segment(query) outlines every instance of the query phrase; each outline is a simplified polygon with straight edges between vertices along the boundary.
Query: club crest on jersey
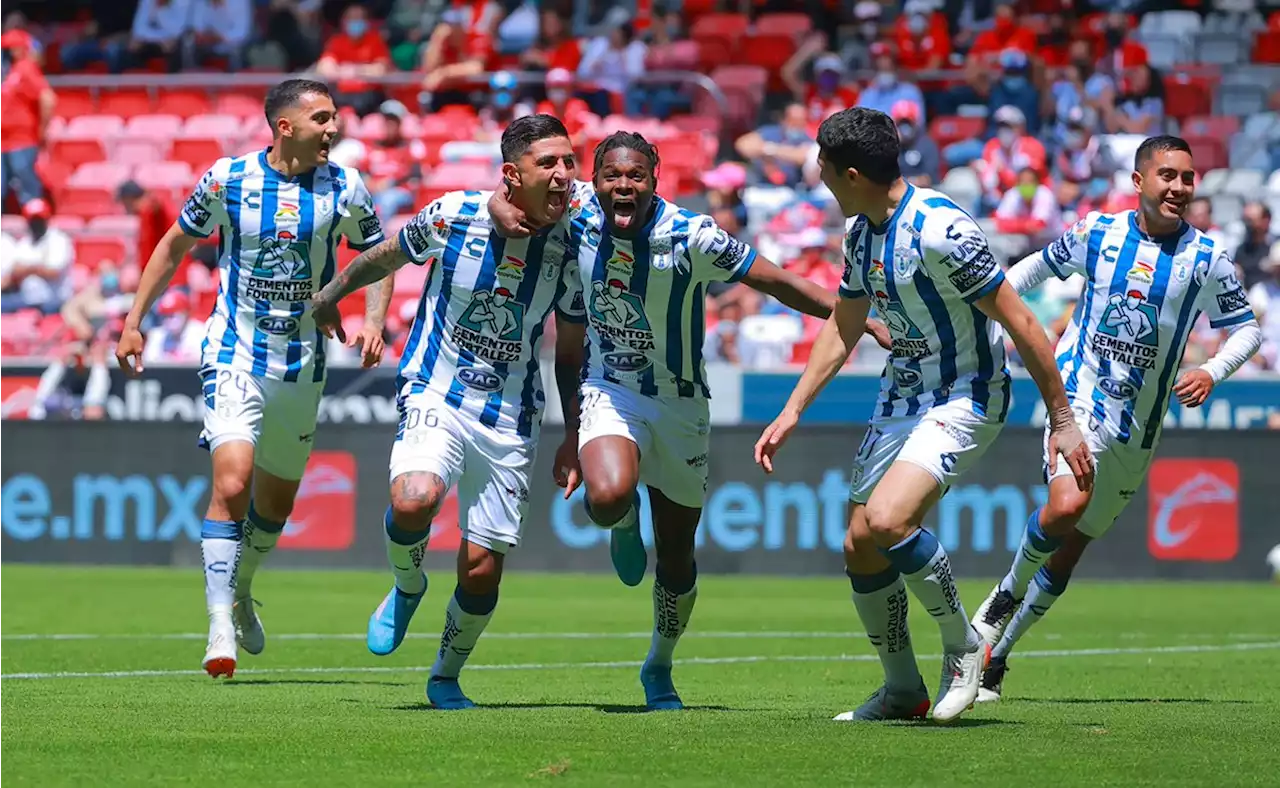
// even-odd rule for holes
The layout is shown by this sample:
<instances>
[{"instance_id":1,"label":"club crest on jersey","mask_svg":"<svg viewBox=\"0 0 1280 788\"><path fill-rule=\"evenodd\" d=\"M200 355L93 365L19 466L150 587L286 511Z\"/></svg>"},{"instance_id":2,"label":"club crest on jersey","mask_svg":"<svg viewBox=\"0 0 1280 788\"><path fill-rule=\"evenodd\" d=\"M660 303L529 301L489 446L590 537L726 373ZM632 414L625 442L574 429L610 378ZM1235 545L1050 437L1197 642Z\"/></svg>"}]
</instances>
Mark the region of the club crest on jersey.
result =
<instances>
[{"instance_id":1,"label":"club crest on jersey","mask_svg":"<svg viewBox=\"0 0 1280 788\"><path fill-rule=\"evenodd\" d=\"M894 268L895 276L902 279L909 278L915 267L915 261L907 254L901 254L896 256L894 263Z\"/></svg>"},{"instance_id":2,"label":"club crest on jersey","mask_svg":"<svg viewBox=\"0 0 1280 788\"><path fill-rule=\"evenodd\" d=\"M644 310L644 306L639 297L627 291L626 285L619 279L614 278L607 282L593 281L592 294L588 310L593 323L598 331L605 337L618 345L636 350L652 350L655 346L651 327Z\"/></svg>"},{"instance_id":3,"label":"club crest on jersey","mask_svg":"<svg viewBox=\"0 0 1280 788\"><path fill-rule=\"evenodd\" d=\"M1140 290L1130 289L1126 294L1111 294L1091 344L1099 358L1144 369L1154 368L1158 354L1158 313L1155 306L1146 301L1146 297Z\"/></svg>"},{"instance_id":4,"label":"club crest on jersey","mask_svg":"<svg viewBox=\"0 0 1280 788\"><path fill-rule=\"evenodd\" d=\"M493 363L518 361L521 355L525 306L514 299L511 291L505 287L499 286L491 292L483 291L474 294L471 301L461 315L453 332L453 337L459 346Z\"/></svg>"},{"instance_id":5,"label":"club crest on jersey","mask_svg":"<svg viewBox=\"0 0 1280 788\"><path fill-rule=\"evenodd\" d=\"M1126 278L1131 281L1139 281L1149 284L1153 283L1155 270L1154 266L1148 263L1136 261L1127 273Z\"/></svg>"},{"instance_id":6,"label":"club crest on jersey","mask_svg":"<svg viewBox=\"0 0 1280 788\"><path fill-rule=\"evenodd\" d=\"M522 280L524 275L527 262L511 255L508 255L498 264L496 272L497 276L511 278L518 280Z\"/></svg>"},{"instance_id":7,"label":"club crest on jersey","mask_svg":"<svg viewBox=\"0 0 1280 788\"><path fill-rule=\"evenodd\" d=\"M1184 262L1180 262L1175 266L1173 274L1176 281L1180 283L1185 283L1190 279L1191 273L1191 266Z\"/></svg>"}]
</instances>

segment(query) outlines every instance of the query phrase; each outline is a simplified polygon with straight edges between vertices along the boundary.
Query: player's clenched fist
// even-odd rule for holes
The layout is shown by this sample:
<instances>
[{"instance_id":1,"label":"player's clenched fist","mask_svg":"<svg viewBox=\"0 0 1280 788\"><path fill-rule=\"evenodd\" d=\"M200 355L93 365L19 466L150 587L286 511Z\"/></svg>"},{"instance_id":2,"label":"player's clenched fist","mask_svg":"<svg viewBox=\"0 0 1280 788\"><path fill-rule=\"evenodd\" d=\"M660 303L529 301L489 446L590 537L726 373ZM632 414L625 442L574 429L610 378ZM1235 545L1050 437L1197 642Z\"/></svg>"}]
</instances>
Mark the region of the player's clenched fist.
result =
<instances>
[{"instance_id":1,"label":"player's clenched fist","mask_svg":"<svg viewBox=\"0 0 1280 788\"><path fill-rule=\"evenodd\" d=\"M774 421L764 431L754 447L754 460L768 473L773 473L773 457L787 439L798 422L798 415L792 411L784 409Z\"/></svg>"},{"instance_id":2,"label":"player's clenched fist","mask_svg":"<svg viewBox=\"0 0 1280 788\"><path fill-rule=\"evenodd\" d=\"M116 356L118 363L122 370L131 375L140 374L143 370L142 356L144 348L144 337L137 327L126 324L116 347Z\"/></svg>"}]
</instances>

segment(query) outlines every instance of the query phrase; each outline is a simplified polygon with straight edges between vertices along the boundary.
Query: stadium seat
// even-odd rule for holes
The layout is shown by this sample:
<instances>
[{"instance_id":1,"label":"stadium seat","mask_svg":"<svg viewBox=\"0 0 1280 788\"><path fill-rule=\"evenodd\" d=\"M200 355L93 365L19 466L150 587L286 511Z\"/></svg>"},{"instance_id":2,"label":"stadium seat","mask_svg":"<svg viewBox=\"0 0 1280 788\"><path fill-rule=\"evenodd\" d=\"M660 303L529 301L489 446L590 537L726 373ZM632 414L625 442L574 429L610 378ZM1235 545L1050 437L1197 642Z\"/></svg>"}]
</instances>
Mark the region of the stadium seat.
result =
<instances>
[{"instance_id":1,"label":"stadium seat","mask_svg":"<svg viewBox=\"0 0 1280 788\"><path fill-rule=\"evenodd\" d=\"M124 118L151 113L155 111L155 103L152 97L145 89L129 88L104 91L99 95L98 106L98 113L113 115Z\"/></svg>"},{"instance_id":2,"label":"stadium seat","mask_svg":"<svg viewBox=\"0 0 1280 788\"><path fill-rule=\"evenodd\" d=\"M215 101L213 111L217 113L235 116L243 118L255 117L265 124L265 119L262 114L263 110L263 98L251 94L239 92L220 94Z\"/></svg>"},{"instance_id":3,"label":"stadium seat","mask_svg":"<svg viewBox=\"0 0 1280 788\"><path fill-rule=\"evenodd\" d=\"M929 134L940 149L953 143L974 138L980 138L985 130L987 125L986 119L979 117L947 116L937 116L929 123Z\"/></svg>"},{"instance_id":4,"label":"stadium seat","mask_svg":"<svg viewBox=\"0 0 1280 788\"><path fill-rule=\"evenodd\" d=\"M690 38L699 44L700 70L707 72L734 62L737 58L741 41L747 31L749 24L746 15L730 13L712 13L700 17L690 29Z\"/></svg>"},{"instance_id":5,"label":"stadium seat","mask_svg":"<svg viewBox=\"0 0 1280 788\"><path fill-rule=\"evenodd\" d=\"M68 183L57 194L56 201L61 215L87 217L122 212L115 200L114 186L108 187L94 184L78 185Z\"/></svg>"},{"instance_id":6,"label":"stadium seat","mask_svg":"<svg viewBox=\"0 0 1280 788\"><path fill-rule=\"evenodd\" d=\"M146 165L165 160L170 147L168 140L156 140L141 138L130 139L126 138L115 143L110 150L111 160L118 163L133 166Z\"/></svg>"},{"instance_id":7,"label":"stadium seat","mask_svg":"<svg viewBox=\"0 0 1280 788\"><path fill-rule=\"evenodd\" d=\"M90 218L86 227L87 231L98 235L124 237L136 236L139 228L139 222L138 217L127 214L96 216Z\"/></svg>"},{"instance_id":8,"label":"stadium seat","mask_svg":"<svg viewBox=\"0 0 1280 788\"><path fill-rule=\"evenodd\" d=\"M68 186L95 186L113 189L133 175L134 168L130 165L114 162L89 162L80 165L68 180Z\"/></svg>"},{"instance_id":9,"label":"stadium seat","mask_svg":"<svg viewBox=\"0 0 1280 788\"><path fill-rule=\"evenodd\" d=\"M1174 75L1165 78L1165 111L1168 116L1181 119L1191 116L1210 114L1211 108L1209 95L1201 81L1190 79L1182 75Z\"/></svg>"},{"instance_id":10,"label":"stadium seat","mask_svg":"<svg viewBox=\"0 0 1280 788\"><path fill-rule=\"evenodd\" d=\"M146 115L136 115L129 119L124 130L124 135L128 137L169 141L180 134L184 121L176 115L160 114L148 114Z\"/></svg>"},{"instance_id":11,"label":"stadium seat","mask_svg":"<svg viewBox=\"0 0 1280 788\"><path fill-rule=\"evenodd\" d=\"M244 120L234 115L211 113L191 116L187 118L182 127L181 134L186 137L204 136L209 137L218 137L226 139L243 136L244 132Z\"/></svg>"},{"instance_id":12,"label":"stadium seat","mask_svg":"<svg viewBox=\"0 0 1280 788\"><path fill-rule=\"evenodd\" d=\"M84 266L90 272L94 272L104 260L122 264L132 261L133 255L129 253L125 243L120 238L108 236L96 236L81 235L75 239L75 252L77 264Z\"/></svg>"},{"instance_id":13,"label":"stadium seat","mask_svg":"<svg viewBox=\"0 0 1280 788\"><path fill-rule=\"evenodd\" d=\"M785 89L785 84L781 78L781 69L795 53L797 45L795 39L789 34L764 33L762 28L757 32L749 34L742 40L738 61L744 64L760 66L769 73L769 90L778 91Z\"/></svg>"},{"instance_id":14,"label":"stadium seat","mask_svg":"<svg viewBox=\"0 0 1280 788\"><path fill-rule=\"evenodd\" d=\"M765 32L773 34L790 36L797 43L812 30L812 17L805 13L775 12L763 14L756 19L754 29L758 32Z\"/></svg>"},{"instance_id":15,"label":"stadium seat","mask_svg":"<svg viewBox=\"0 0 1280 788\"><path fill-rule=\"evenodd\" d=\"M96 109L96 103L87 88L61 88L56 91L57 101L54 112L57 117L66 118L74 118L78 116L93 114Z\"/></svg>"},{"instance_id":16,"label":"stadium seat","mask_svg":"<svg viewBox=\"0 0 1280 788\"><path fill-rule=\"evenodd\" d=\"M117 136L123 132L125 125L124 120L117 115L103 114L94 114L70 118L60 132L60 136L68 138L84 138L89 137L105 140Z\"/></svg>"},{"instance_id":17,"label":"stadium seat","mask_svg":"<svg viewBox=\"0 0 1280 788\"><path fill-rule=\"evenodd\" d=\"M1205 196L1211 197L1219 193L1227 181L1230 171L1221 167L1215 168L1209 167L1197 160L1197 167L1204 173L1197 188L1197 192Z\"/></svg>"},{"instance_id":18,"label":"stadium seat","mask_svg":"<svg viewBox=\"0 0 1280 788\"><path fill-rule=\"evenodd\" d=\"M1280 29L1272 28L1258 34L1255 38L1253 44L1252 57L1253 61L1259 63L1280 64Z\"/></svg>"},{"instance_id":19,"label":"stadium seat","mask_svg":"<svg viewBox=\"0 0 1280 788\"><path fill-rule=\"evenodd\" d=\"M1234 65L1247 59L1249 48L1247 40L1242 38L1240 33L1234 32L1222 32L1218 33L1203 33L1197 37L1195 47L1195 60L1201 63L1221 65Z\"/></svg>"},{"instance_id":20,"label":"stadium seat","mask_svg":"<svg viewBox=\"0 0 1280 788\"><path fill-rule=\"evenodd\" d=\"M175 115L185 119L211 112L214 104L206 91L198 89L176 88L167 88L160 91L158 99L158 109L165 113Z\"/></svg>"},{"instance_id":21,"label":"stadium seat","mask_svg":"<svg viewBox=\"0 0 1280 788\"><path fill-rule=\"evenodd\" d=\"M1232 116L1196 116L1186 118L1182 124L1181 131L1184 136L1195 136L1199 137L1212 136L1224 140L1239 131L1240 125L1239 118Z\"/></svg>"},{"instance_id":22,"label":"stadium seat","mask_svg":"<svg viewBox=\"0 0 1280 788\"><path fill-rule=\"evenodd\" d=\"M1261 171L1242 169L1240 170L1231 170L1223 187L1223 193L1237 195L1247 201L1255 198L1263 192L1266 179L1266 174Z\"/></svg>"}]
</instances>

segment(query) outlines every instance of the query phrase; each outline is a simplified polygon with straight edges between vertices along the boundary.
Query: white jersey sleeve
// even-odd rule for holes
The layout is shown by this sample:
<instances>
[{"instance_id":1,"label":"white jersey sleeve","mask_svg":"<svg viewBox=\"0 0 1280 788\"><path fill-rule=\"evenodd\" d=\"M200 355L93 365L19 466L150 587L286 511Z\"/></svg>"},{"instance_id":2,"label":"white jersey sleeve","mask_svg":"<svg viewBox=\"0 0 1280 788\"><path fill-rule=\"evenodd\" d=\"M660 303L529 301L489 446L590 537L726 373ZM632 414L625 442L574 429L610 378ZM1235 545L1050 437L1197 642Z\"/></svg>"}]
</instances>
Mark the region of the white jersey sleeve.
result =
<instances>
[{"instance_id":1,"label":"white jersey sleeve","mask_svg":"<svg viewBox=\"0 0 1280 788\"><path fill-rule=\"evenodd\" d=\"M1043 260L1060 280L1066 280L1073 274L1087 275L1087 261L1089 240L1097 219L1103 214L1096 212L1089 212L1086 216L1078 220L1059 238L1050 243L1041 253Z\"/></svg>"},{"instance_id":2,"label":"white jersey sleeve","mask_svg":"<svg viewBox=\"0 0 1280 788\"><path fill-rule=\"evenodd\" d=\"M1240 324L1256 319L1247 296L1237 277L1234 263L1224 251L1220 251L1213 255L1206 272L1196 271L1195 276L1204 276L1204 285L1200 294L1201 308L1207 313L1212 328L1223 328Z\"/></svg>"},{"instance_id":3,"label":"white jersey sleeve","mask_svg":"<svg viewBox=\"0 0 1280 788\"><path fill-rule=\"evenodd\" d=\"M990 251L985 234L973 219L959 211L938 210L931 213L921 229L921 263L933 281L944 282L969 304L996 290L1004 280L1003 271Z\"/></svg>"},{"instance_id":4,"label":"white jersey sleeve","mask_svg":"<svg viewBox=\"0 0 1280 788\"><path fill-rule=\"evenodd\" d=\"M178 222L184 234L198 238L208 238L217 226L230 226L226 205L226 184L232 159L223 157L213 164L204 174L184 203L179 214Z\"/></svg>"},{"instance_id":5,"label":"white jersey sleeve","mask_svg":"<svg viewBox=\"0 0 1280 788\"><path fill-rule=\"evenodd\" d=\"M371 196L363 180L357 171L352 168L344 168L349 188L344 192L345 204L340 208L339 229L340 233L347 238L349 246L358 251L364 251L385 239L380 220L376 213Z\"/></svg>"},{"instance_id":6,"label":"white jersey sleeve","mask_svg":"<svg viewBox=\"0 0 1280 788\"><path fill-rule=\"evenodd\" d=\"M438 260L445 250L450 237L451 223L459 214L466 199L464 192L450 192L431 202L409 221L400 231L399 239L402 249L411 262L417 265L429 264ZM482 203L488 199L487 192L482 199Z\"/></svg>"},{"instance_id":7,"label":"white jersey sleeve","mask_svg":"<svg viewBox=\"0 0 1280 788\"><path fill-rule=\"evenodd\" d=\"M855 217L846 221L846 231L844 237L843 248L844 268L839 289L840 297L850 299L867 297L867 293L858 274L860 262L856 259L861 234L865 228L866 220L862 217Z\"/></svg>"},{"instance_id":8,"label":"white jersey sleeve","mask_svg":"<svg viewBox=\"0 0 1280 788\"><path fill-rule=\"evenodd\" d=\"M757 257L756 251L749 245L731 236L709 216L703 216L697 222L697 226L692 228L688 241L688 253L693 276L696 280L734 282L739 281L747 274Z\"/></svg>"}]
</instances>

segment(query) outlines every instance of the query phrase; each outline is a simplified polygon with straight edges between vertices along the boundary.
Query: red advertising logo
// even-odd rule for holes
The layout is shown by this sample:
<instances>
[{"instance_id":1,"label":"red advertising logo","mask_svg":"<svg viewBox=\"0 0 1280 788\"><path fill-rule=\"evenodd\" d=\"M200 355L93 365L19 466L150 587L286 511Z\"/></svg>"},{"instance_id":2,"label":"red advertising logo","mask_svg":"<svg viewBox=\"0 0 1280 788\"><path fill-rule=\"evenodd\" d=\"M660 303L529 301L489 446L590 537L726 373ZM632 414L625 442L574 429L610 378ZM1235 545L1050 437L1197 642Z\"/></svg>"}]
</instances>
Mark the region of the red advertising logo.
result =
<instances>
[{"instance_id":1,"label":"red advertising logo","mask_svg":"<svg viewBox=\"0 0 1280 788\"><path fill-rule=\"evenodd\" d=\"M1149 552L1159 560L1221 562L1233 560L1239 547L1239 471L1234 461L1218 459L1159 459L1152 464L1149 481Z\"/></svg>"},{"instance_id":2,"label":"red advertising logo","mask_svg":"<svg viewBox=\"0 0 1280 788\"><path fill-rule=\"evenodd\" d=\"M456 552L460 545L462 540L456 487L450 489L441 505L440 510L432 521L428 550Z\"/></svg>"},{"instance_id":3,"label":"red advertising logo","mask_svg":"<svg viewBox=\"0 0 1280 788\"><path fill-rule=\"evenodd\" d=\"M29 409L35 402L39 378L31 376L5 376L0 379L0 418L7 419L27 419Z\"/></svg>"},{"instance_id":4,"label":"red advertising logo","mask_svg":"<svg viewBox=\"0 0 1280 788\"><path fill-rule=\"evenodd\" d=\"M313 451L299 488L293 512L277 545L283 549L331 551L345 550L351 546L355 536L357 463L352 453L341 451Z\"/></svg>"}]
</instances>

